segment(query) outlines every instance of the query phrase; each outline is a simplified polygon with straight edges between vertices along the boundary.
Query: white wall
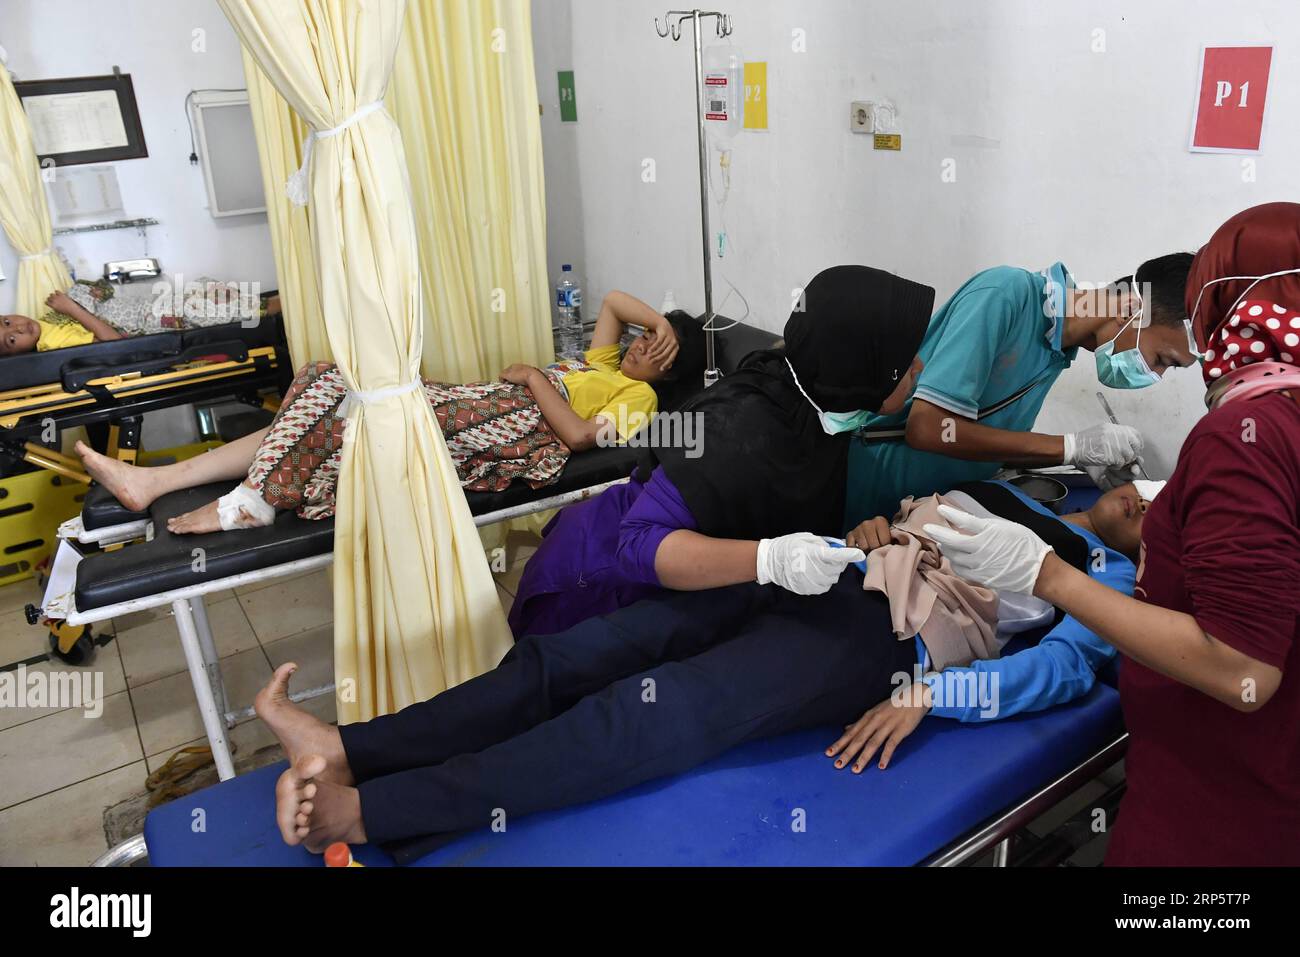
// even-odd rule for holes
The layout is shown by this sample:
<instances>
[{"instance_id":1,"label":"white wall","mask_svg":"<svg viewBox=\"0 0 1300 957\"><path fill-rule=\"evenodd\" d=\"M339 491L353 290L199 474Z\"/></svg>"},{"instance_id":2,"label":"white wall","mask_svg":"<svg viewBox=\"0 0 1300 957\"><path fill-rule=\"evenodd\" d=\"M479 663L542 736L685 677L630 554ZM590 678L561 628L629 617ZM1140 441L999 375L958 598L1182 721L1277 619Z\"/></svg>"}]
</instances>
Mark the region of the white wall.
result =
<instances>
[{"instance_id":1,"label":"white wall","mask_svg":"<svg viewBox=\"0 0 1300 957\"><path fill-rule=\"evenodd\" d=\"M941 300L980 268L1004 262L1038 269L1059 258L1081 279L1104 282L1130 272L1142 259L1177 250L1194 251L1226 217L1252 204L1296 197L1300 181L1300 125L1287 120L1300 112L1297 60L1300 4L1285 0L1225 4L1217 0L1079 0L1067 4L1009 0L729 0L736 27L733 42L746 59L769 62L770 133L740 133L733 142L733 187L726 216L735 254L719 265L752 304L751 321L773 330L784 325L792 289L829 264L861 261L935 285ZM589 304L610 288L624 288L656 304L670 286L683 306L702 309L692 58L687 36L677 43L657 37L652 21L667 5L645 0L532 0L546 165L551 273L568 260L586 277ZM1243 182L1241 157L1187 152L1200 46L1238 42L1276 42L1264 140L1254 182ZM1188 369L1141 393L1108 392L1119 417L1147 432L1151 474L1168 475L1187 430L1203 410L1200 374ZM1100 420L1091 356L1085 353L1057 385L1040 419L1039 428L1055 432ZM903 152L880 152L847 128L850 100L884 98L896 102ZM578 124L560 124L555 72L575 69ZM641 181L644 158L656 160L657 182ZM957 182L941 182L941 165L955 159ZM806 53L791 51L794 29L806 31ZM1097 29L1105 30L1105 53L1091 51ZM715 267L715 307L727 288ZM734 299L722 311L737 315Z\"/></svg>"},{"instance_id":2,"label":"white wall","mask_svg":"<svg viewBox=\"0 0 1300 957\"><path fill-rule=\"evenodd\" d=\"M149 157L115 162L126 218L153 217L162 224L143 231L121 230L59 237L56 242L70 260L79 278L97 278L107 260L147 256L158 257L166 274L182 273L187 279L205 275L275 287L275 272L269 231L264 214L215 219L209 213L201 168L189 165L190 144L183 99L192 88L245 87L238 41L214 0L4 0L0 20L0 44L8 50L8 67L22 80L109 74L115 65L132 77ZM0 313L14 310L17 256L0 233L0 270L9 278L0 284ZM193 50L194 30L204 30L206 53Z\"/></svg>"}]
</instances>

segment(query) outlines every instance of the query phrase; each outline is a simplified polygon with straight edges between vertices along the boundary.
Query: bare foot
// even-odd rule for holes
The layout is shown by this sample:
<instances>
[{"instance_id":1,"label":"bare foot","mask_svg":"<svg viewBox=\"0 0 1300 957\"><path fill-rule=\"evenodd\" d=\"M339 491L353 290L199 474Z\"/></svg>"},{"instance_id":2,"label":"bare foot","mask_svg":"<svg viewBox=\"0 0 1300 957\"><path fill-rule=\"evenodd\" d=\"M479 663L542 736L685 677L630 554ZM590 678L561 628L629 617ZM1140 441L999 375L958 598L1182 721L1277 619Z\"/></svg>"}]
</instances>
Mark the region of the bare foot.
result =
<instances>
[{"instance_id":1,"label":"bare foot","mask_svg":"<svg viewBox=\"0 0 1300 957\"><path fill-rule=\"evenodd\" d=\"M320 720L291 701L288 694L288 681L298 666L293 662L283 664L277 669L269 683L255 697L254 710L278 738L290 762L294 764L307 755L319 755L325 762L324 767L313 776L318 780L341 785L353 785L355 780L347 761L338 728Z\"/></svg>"},{"instance_id":2,"label":"bare foot","mask_svg":"<svg viewBox=\"0 0 1300 957\"><path fill-rule=\"evenodd\" d=\"M105 456L93 450L81 440L74 447L92 478L107 489L123 506L133 511L145 511L158 496L149 473L149 469L130 465Z\"/></svg>"},{"instance_id":3,"label":"bare foot","mask_svg":"<svg viewBox=\"0 0 1300 957\"><path fill-rule=\"evenodd\" d=\"M308 800L300 801L294 819L294 834L311 853L321 853L331 844L341 841L353 846L366 843L367 839L362 819L359 790L315 778L311 786L316 789ZM298 767L304 771L313 770L322 759L317 754L303 758Z\"/></svg>"},{"instance_id":4,"label":"bare foot","mask_svg":"<svg viewBox=\"0 0 1300 957\"><path fill-rule=\"evenodd\" d=\"M167 520L167 528L171 533L180 535L187 534L201 534L222 531L218 514L218 504L216 500L199 508Z\"/></svg>"},{"instance_id":5,"label":"bare foot","mask_svg":"<svg viewBox=\"0 0 1300 957\"><path fill-rule=\"evenodd\" d=\"M276 818L283 840L291 846L299 844L310 831L306 826L300 828L297 822L299 815L310 815L314 809L313 800L319 790L313 776L323 770L326 762L319 756L309 756L293 763L279 778L276 785Z\"/></svg>"}]
</instances>

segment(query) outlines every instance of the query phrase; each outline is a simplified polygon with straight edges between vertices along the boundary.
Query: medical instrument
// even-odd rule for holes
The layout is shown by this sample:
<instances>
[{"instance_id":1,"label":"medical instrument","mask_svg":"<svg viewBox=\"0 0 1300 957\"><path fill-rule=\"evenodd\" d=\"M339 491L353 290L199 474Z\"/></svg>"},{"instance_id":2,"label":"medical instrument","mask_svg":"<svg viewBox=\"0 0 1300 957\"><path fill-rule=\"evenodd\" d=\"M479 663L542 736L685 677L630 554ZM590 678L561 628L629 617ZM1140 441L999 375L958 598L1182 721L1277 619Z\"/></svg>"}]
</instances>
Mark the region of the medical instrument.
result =
<instances>
[{"instance_id":1,"label":"medical instrument","mask_svg":"<svg viewBox=\"0 0 1300 957\"><path fill-rule=\"evenodd\" d=\"M692 21L695 67L699 162L701 225L705 303L706 361L704 384L706 389L722 376L716 364L713 319L711 238L709 223L708 188L708 158L706 140L705 89L701 29L703 20L713 19L716 37L720 39L732 35L731 16L720 12L694 9L689 11L671 10L666 13L662 26L658 17L654 18L656 33L662 38L671 36L674 42L680 40L683 22Z\"/></svg>"},{"instance_id":2,"label":"medical instrument","mask_svg":"<svg viewBox=\"0 0 1300 957\"><path fill-rule=\"evenodd\" d=\"M1111 423L1118 426L1120 424L1111 406L1103 393L1097 391L1096 395L1104 411ZM1140 460L1135 458L1134 462L1137 472L1144 480L1150 480Z\"/></svg>"},{"instance_id":3,"label":"medical instrument","mask_svg":"<svg viewBox=\"0 0 1300 957\"><path fill-rule=\"evenodd\" d=\"M727 39L721 43L711 46L703 51L705 115L708 131L719 140L730 140L741 128L744 106L743 57Z\"/></svg>"}]
</instances>

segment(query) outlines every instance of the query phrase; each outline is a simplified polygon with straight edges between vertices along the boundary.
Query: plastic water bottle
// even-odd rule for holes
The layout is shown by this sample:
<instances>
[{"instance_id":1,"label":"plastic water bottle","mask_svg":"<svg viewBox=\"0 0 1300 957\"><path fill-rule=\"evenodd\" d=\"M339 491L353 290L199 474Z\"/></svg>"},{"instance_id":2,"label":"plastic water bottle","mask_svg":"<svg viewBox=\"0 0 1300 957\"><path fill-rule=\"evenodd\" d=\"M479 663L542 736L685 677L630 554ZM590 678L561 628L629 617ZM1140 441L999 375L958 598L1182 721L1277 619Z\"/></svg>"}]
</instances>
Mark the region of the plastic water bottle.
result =
<instances>
[{"instance_id":1,"label":"plastic water bottle","mask_svg":"<svg viewBox=\"0 0 1300 957\"><path fill-rule=\"evenodd\" d=\"M555 288L558 321L557 326L558 337L557 354L560 359L571 359L580 358L584 351L584 333L581 315L582 291L573 273L571 264L564 264Z\"/></svg>"}]
</instances>

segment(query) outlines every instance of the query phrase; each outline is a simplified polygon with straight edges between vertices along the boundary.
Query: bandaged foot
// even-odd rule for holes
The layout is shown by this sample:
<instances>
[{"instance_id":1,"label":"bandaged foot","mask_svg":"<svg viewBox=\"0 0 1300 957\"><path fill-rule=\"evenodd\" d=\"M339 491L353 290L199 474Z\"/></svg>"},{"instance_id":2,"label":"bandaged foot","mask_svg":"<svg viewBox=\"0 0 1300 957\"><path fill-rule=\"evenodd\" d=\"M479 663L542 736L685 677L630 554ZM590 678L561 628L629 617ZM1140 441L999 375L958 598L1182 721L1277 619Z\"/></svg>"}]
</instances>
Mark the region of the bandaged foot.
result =
<instances>
[{"instance_id":1,"label":"bandaged foot","mask_svg":"<svg viewBox=\"0 0 1300 957\"><path fill-rule=\"evenodd\" d=\"M221 530L267 526L273 523L275 516L275 508L267 502L260 494L245 483L240 483L231 492L216 501Z\"/></svg>"},{"instance_id":2,"label":"bandaged foot","mask_svg":"<svg viewBox=\"0 0 1300 957\"><path fill-rule=\"evenodd\" d=\"M74 448L90 476L109 491L119 503L129 510L141 512L146 510L158 496L150 475L150 469L133 466L108 457L96 452L83 442L78 440Z\"/></svg>"},{"instance_id":3,"label":"bandaged foot","mask_svg":"<svg viewBox=\"0 0 1300 957\"><path fill-rule=\"evenodd\" d=\"M298 666L294 663L285 663L278 668L270 681L254 698L254 710L276 736L284 750L289 761L294 764L307 755L320 755L325 761L325 767L315 775L316 780L351 786L356 782L347 761L338 728L319 719L289 700L288 683Z\"/></svg>"},{"instance_id":4,"label":"bandaged foot","mask_svg":"<svg viewBox=\"0 0 1300 957\"><path fill-rule=\"evenodd\" d=\"M362 822L359 792L354 788L332 783L319 778L326 768L326 760L320 755L307 755L295 762L281 776L276 786L276 817L283 838L288 845L304 844L309 851L320 853L331 843L341 841L353 845L367 842Z\"/></svg>"}]
</instances>

